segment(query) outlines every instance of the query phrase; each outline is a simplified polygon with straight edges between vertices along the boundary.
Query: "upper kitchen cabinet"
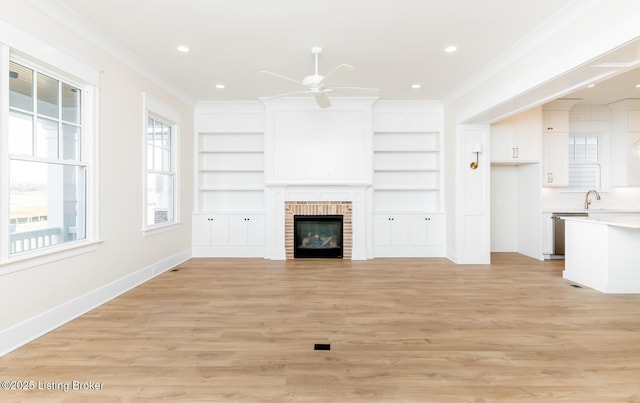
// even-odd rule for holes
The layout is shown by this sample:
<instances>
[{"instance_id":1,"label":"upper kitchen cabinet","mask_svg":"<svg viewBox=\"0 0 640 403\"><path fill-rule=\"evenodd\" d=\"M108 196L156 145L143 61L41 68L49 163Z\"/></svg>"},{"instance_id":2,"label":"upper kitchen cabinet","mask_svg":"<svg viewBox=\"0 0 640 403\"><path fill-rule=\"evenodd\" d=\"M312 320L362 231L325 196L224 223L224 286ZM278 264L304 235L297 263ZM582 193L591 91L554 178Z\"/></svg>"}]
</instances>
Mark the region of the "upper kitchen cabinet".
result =
<instances>
[{"instance_id":1,"label":"upper kitchen cabinet","mask_svg":"<svg viewBox=\"0 0 640 403\"><path fill-rule=\"evenodd\" d=\"M569 150L570 110L576 100L568 100L560 99L544 105L542 112L542 130L543 134L542 139L543 144L542 167L542 185L550 187L566 187L569 183L569 171L568 167L569 161Z\"/></svg>"},{"instance_id":2,"label":"upper kitchen cabinet","mask_svg":"<svg viewBox=\"0 0 640 403\"><path fill-rule=\"evenodd\" d=\"M548 133L569 133L569 110L542 110L542 124L543 132Z\"/></svg>"},{"instance_id":3,"label":"upper kitchen cabinet","mask_svg":"<svg viewBox=\"0 0 640 403\"><path fill-rule=\"evenodd\" d=\"M541 108L534 108L491 125L491 162L497 164L507 164L512 165L532 163L537 163L540 159L540 148L541 138L540 134L541 116Z\"/></svg>"},{"instance_id":4,"label":"upper kitchen cabinet","mask_svg":"<svg viewBox=\"0 0 640 403\"><path fill-rule=\"evenodd\" d=\"M611 184L614 186L636 186L640 185L640 99L627 99L607 105L612 112L611 139Z\"/></svg>"}]
</instances>

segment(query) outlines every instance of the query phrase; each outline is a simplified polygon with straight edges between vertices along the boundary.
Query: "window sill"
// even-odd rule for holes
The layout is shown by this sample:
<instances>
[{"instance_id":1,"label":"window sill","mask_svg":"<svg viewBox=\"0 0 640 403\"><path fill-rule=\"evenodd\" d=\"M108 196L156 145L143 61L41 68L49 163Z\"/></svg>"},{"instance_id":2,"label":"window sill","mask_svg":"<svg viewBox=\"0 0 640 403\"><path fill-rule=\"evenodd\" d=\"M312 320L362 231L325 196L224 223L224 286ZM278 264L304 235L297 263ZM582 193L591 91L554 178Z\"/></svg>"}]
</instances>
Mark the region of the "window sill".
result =
<instances>
[{"instance_id":1,"label":"window sill","mask_svg":"<svg viewBox=\"0 0 640 403\"><path fill-rule=\"evenodd\" d=\"M0 276L35 267L80 255L96 251L99 244L103 242L99 240L97 241L82 241L38 251L21 253L11 257L6 261L0 263Z\"/></svg>"},{"instance_id":2,"label":"window sill","mask_svg":"<svg viewBox=\"0 0 640 403\"><path fill-rule=\"evenodd\" d=\"M174 230L178 228L182 223L178 221L169 223L146 228L142 230L143 237L151 236L162 233Z\"/></svg>"}]
</instances>

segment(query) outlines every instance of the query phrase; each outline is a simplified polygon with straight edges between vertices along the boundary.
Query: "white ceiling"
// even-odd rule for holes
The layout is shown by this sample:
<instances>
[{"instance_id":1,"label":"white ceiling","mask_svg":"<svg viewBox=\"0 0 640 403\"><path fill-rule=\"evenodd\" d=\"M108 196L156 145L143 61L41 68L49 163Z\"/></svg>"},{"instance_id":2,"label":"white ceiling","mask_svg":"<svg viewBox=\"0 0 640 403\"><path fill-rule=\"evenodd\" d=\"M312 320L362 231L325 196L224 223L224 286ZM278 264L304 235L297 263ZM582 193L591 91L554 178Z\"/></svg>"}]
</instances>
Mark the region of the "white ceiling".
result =
<instances>
[{"instance_id":1,"label":"white ceiling","mask_svg":"<svg viewBox=\"0 0 640 403\"><path fill-rule=\"evenodd\" d=\"M267 70L300 80L313 72L313 57L309 49L315 45L325 49L320 58L320 72L325 73L341 63L352 64L356 68L336 84L379 88L381 99L442 99L490 61L517 44L518 40L570 1L565 0L241 0L59 0L66 6L154 69L176 87L196 100L248 100L298 89L295 84L258 73ZM186 45L192 50L184 55L176 51L177 45ZM458 51L449 55L442 50L449 45L457 45ZM414 82L423 85L418 91L410 88ZM223 91L214 88L219 82L227 86Z\"/></svg>"}]
</instances>

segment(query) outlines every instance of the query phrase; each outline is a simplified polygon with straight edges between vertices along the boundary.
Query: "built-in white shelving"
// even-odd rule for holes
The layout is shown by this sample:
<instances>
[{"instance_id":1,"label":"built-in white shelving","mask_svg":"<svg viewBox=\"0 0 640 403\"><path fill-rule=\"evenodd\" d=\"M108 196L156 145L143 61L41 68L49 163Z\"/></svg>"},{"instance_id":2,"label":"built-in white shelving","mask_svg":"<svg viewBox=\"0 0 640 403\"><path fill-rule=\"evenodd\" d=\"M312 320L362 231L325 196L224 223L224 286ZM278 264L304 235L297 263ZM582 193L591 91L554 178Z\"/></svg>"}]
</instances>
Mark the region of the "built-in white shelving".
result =
<instances>
[{"instance_id":1,"label":"built-in white shelving","mask_svg":"<svg viewBox=\"0 0 640 403\"><path fill-rule=\"evenodd\" d=\"M215 212L262 212L264 207L263 199L264 189L264 143L263 134L251 132L223 133L211 132L207 133L199 133L198 150L199 165L198 170L198 190L200 211Z\"/></svg>"},{"instance_id":2,"label":"built-in white shelving","mask_svg":"<svg viewBox=\"0 0 640 403\"><path fill-rule=\"evenodd\" d=\"M374 177L373 181L374 199L374 209L375 213L396 212L414 213L425 212L435 212L439 210L440 170L439 132L378 132L374 133Z\"/></svg>"}]
</instances>

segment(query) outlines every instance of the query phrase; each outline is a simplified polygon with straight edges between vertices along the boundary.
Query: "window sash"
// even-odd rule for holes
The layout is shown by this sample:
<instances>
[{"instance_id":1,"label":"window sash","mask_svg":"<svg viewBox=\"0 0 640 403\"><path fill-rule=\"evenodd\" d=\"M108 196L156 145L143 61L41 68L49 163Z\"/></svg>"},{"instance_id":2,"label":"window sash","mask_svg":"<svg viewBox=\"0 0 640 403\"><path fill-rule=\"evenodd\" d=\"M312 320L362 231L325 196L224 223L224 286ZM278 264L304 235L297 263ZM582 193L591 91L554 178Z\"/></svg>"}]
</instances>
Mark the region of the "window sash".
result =
<instances>
[{"instance_id":1,"label":"window sash","mask_svg":"<svg viewBox=\"0 0 640 403\"><path fill-rule=\"evenodd\" d=\"M144 93L146 115L145 120L144 147L144 182L143 231L150 231L177 223L179 219L179 212L177 160L178 119L179 115L162 103Z\"/></svg>"}]
</instances>

